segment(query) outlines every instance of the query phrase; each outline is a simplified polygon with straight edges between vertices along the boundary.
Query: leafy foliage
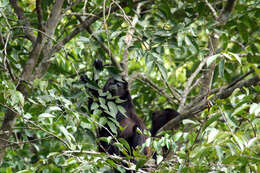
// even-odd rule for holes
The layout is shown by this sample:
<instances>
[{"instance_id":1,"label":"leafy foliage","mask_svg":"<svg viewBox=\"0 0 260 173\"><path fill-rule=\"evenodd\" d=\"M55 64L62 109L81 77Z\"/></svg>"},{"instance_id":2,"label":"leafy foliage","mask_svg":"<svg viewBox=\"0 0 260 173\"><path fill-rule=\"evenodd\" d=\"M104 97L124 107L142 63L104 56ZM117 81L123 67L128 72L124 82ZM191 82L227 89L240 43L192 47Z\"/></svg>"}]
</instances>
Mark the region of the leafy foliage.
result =
<instances>
[{"instance_id":1,"label":"leafy foliage","mask_svg":"<svg viewBox=\"0 0 260 173\"><path fill-rule=\"evenodd\" d=\"M0 122L3 123L9 109L17 115L0 170L2 172L100 172L115 168L123 172L127 169L151 172L260 172L260 159L259 155L260 149L259 135L260 131L260 85L238 87L229 97L216 100L213 105L209 100L217 94L211 92L207 97L210 106L195 116L184 119L173 130L162 132L162 138L149 138L144 145L149 146L157 155L156 160L142 155L141 151L144 146L137 148L133 156L128 154L129 146L125 140L119 139L115 145L119 146L125 157L113 156L97 151L97 143L101 140L112 141L112 137L97 140L97 128L107 123L112 132L116 132L117 123L113 118L109 119L102 117L100 107L109 111L114 117L118 111L124 112L123 107L118 107L112 102L105 103L101 97L90 106L94 113L90 115L87 99L92 96L79 81L79 75L85 73L92 78L99 78L99 85L90 85L99 91L110 76L119 72L111 60L111 56L121 63L125 55L126 41L129 37L128 33L133 30L132 41L128 49L128 75L134 78L135 73L139 73L147 77L150 83L139 77L130 84L131 95L138 114L145 122L149 131L151 124L151 115L154 110L160 110L169 107L177 109L179 105L171 102L166 96L179 103L189 79L197 70L201 62L207 58L205 68L215 64L214 76L211 84L214 89L228 86L245 74L246 80L256 75L260 77L259 65L260 61L260 32L259 28L260 18L260 3L256 0L238 0L231 15L225 24L219 25L208 5L211 4L219 16L226 3L221 1L183 1L179 0L171 1L141 1L141 13L136 12L137 5L135 1L64 1L62 15L53 34L44 45L57 44L64 40L77 29L81 31L58 49L43 49L37 60L36 64L42 67L46 64L41 64L47 50L51 57L45 61L50 63L46 72L37 76L35 67L32 81L21 79L25 67L30 59L34 44L28 37L24 20L18 17L10 1L0 0L0 58ZM26 0L18 2L31 26L29 30L36 38L39 33L38 19L35 1ZM36 1L41 3L43 24L48 20L55 1ZM201 84L194 84L185 102L186 106L195 99L201 91ZM97 75L92 65L96 58L102 58L105 63L105 70ZM218 45L214 54L210 55L209 45L211 41L210 36L214 32L218 38ZM87 29L83 27L79 29L80 21L96 16L89 25ZM17 87L22 83L29 92L24 92ZM163 154L165 147L170 151L166 159ZM137 17L138 23L133 27L131 21ZM196 76L196 80L202 79L203 71ZM104 44L111 52L109 54L100 43ZM106 13L102 11L110 7L111 13ZM137 160L136 165L130 162L133 157ZM152 166L147 166L151 160L157 164ZM130 167L122 166L121 162L125 163ZM155 83L159 90L150 84ZM119 10L113 10L114 4ZM177 92L176 98L172 90ZM1 130L0 134L8 133Z\"/></svg>"}]
</instances>

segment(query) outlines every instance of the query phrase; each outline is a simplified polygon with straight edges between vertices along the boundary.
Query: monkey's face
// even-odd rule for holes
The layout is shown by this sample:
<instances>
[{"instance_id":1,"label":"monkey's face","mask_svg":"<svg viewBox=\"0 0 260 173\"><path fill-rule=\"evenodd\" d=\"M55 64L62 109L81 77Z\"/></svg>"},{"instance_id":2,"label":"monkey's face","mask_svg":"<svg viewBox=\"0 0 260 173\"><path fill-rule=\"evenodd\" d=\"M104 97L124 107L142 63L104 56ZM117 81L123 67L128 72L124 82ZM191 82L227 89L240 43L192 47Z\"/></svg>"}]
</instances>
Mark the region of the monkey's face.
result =
<instances>
[{"instance_id":1,"label":"monkey's face","mask_svg":"<svg viewBox=\"0 0 260 173\"><path fill-rule=\"evenodd\" d=\"M119 81L113 78L110 78L107 82L104 87L104 90L105 92L108 91L113 95L111 96L117 96L121 98L124 98L128 93L127 82L121 81Z\"/></svg>"}]
</instances>

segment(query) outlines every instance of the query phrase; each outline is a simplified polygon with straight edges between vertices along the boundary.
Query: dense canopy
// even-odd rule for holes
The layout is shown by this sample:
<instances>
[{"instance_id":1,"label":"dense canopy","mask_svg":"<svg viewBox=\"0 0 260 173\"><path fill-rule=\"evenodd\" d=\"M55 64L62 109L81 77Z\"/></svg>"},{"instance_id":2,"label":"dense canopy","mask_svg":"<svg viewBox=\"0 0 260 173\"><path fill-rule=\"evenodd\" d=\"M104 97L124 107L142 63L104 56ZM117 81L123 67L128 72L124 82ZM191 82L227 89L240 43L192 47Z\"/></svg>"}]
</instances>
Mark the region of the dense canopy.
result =
<instances>
[{"instance_id":1,"label":"dense canopy","mask_svg":"<svg viewBox=\"0 0 260 173\"><path fill-rule=\"evenodd\" d=\"M115 168L120 171L133 170L142 172L260 172L260 28L260 2L256 0L106 0L0 0L0 149L0 172L102 172ZM127 82L137 114L144 122L147 129L144 133L148 138L143 146L139 146L130 156L126 151L130 147L124 139L118 139L116 144L124 155L112 155L98 150L98 143L102 140L111 141L113 136L103 139L98 138L97 131L102 125L108 124L109 130L115 133L118 126L116 121L101 117L102 98L96 98L100 104L89 104L88 99L94 97L86 91L86 85L79 81L82 73L100 82L94 87L101 88L110 77L121 75ZM153 111L161 111L167 108L174 109L180 113L161 128L157 137L149 137ZM95 69L93 64L96 59L103 59L104 69ZM144 155L141 151L145 147L149 147L156 157ZM112 103L108 105L111 114L121 110Z\"/></svg>"}]
</instances>

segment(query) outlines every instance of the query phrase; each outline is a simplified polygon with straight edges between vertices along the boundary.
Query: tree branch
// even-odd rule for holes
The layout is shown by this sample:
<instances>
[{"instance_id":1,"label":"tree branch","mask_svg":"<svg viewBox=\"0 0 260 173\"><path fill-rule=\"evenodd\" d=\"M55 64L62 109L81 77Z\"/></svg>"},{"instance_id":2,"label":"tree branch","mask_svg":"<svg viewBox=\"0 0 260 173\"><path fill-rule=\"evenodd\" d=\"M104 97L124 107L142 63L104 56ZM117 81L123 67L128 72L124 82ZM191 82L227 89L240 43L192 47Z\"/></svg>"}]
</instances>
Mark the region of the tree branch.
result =
<instances>
[{"instance_id":1,"label":"tree branch","mask_svg":"<svg viewBox=\"0 0 260 173\"><path fill-rule=\"evenodd\" d=\"M232 10L233 10L236 3L236 0L228 0L226 4L222 10L220 15L218 19L219 25L224 25L228 20L232 12Z\"/></svg>"},{"instance_id":2,"label":"tree branch","mask_svg":"<svg viewBox=\"0 0 260 173\"><path fill-rule=\"evenodd\" d=\"M55 30L62 16L62 6L64 2L64 0L58 0L60 1L56 1L52 8L50 16L46 24L46 33L51 37L53 37ZM50 63L48 60L51 56L51 49L53 45L53 43L54 42L50 41L45 45L44 46L43 58L41 61L35 71L35 77L40 77L45 74L46 71L48 70Z\"/></svg>"},{"instance_id":3,"label":"tree branch","mask_svg":"<svg viewBox=\"0 0 260 173\"><path fill-rule=\"evenodd\" d=\"M24 66L23 71L21 76L21 80L17 87L17 90L21 92L26 100L27 96L27 89L25 83L24 85L24 81L29 81L33 80L36 76L32 73L37 63L38 58L40 55L44 46L45 42L47 39L47 37L42 37L41 31L38 31L38 36L36 41L34 41L33 48L25 65ZM9 109L8 110L4 116L4 120L2 124L1 130L5 131L9 131L9 133L4 133L4 134L0 136L1 137L0 148L3 150L0 150L0 163L3 158L5 151L5 146L7 142L7 139L9 139L13 126L16 121L16 119L17 113ZM62 6L64 0L57 0L54 5L52 9L50 17L47 23L47 35L52 36L56 27L59 21L60 13ZM29 27L29 22L27 22L23 13L22 9L18 6L17 1L13 0L9 0L12 5L18 16L22 20L26 23L25 28ZM40 6L40 1L37 1L37 8L39 8ZM37 9L38 17L41 15L39 9ZM25 33L29 34L27 29L25 29Z\"/></svg>"},{"instance_id":4,"label":"tree branch","mask_svg":"<svg viewBox=\"0 0 260 173\"><path fill-rule=\"evenodd\" d=\"M204 58L199 65L195 71L189 78L188 80L185 88L183 94L180 104L178 111L181 112L184 110L186 100L188 95L191 90L192 84L196 76L197 76L204 66L206 64L207 60L210 56L209 56L205 58Z\"/></svg>"},{"instance_id":5,"label":"tree branch","mask_svg":"<svg viewBox=\"0 0 260 173\"><path fill-rule=\"evenodd\" d=\"M24 31L29 40L33 43L35 43L36 39L36 38L29 28L31 27L31 26L27 19L26 18L22 9L18 4L16 0L10 0L10 3L19 20L21 20L23 24L27 27L24 28Z\"/></svg>"},{"instance_id":6,"label":"tree branch","mask_svg":"<svg viewBox=\"0 0 260 173\"><path fill-rule=\"evenodd\" d=\"M171 96L166 93L165 89L160 88L152 81L145 76L141 74L137 73L133 75L132 75L131 79L129 81L130 85L132 81L136 78L141 81L143 82L152 88L157 92L158 92L159 95L164 95L162 96L166 97L168 102L173 105L177 105L178 103L178 102L174 100Z\"/></svg>"},{"instance_id":7,"label":"tree branch","mask_svg":"<svg viewBox=\"0 0 260 173\"><path fill-rule=\"evenodd\" d=\"M133 21L129 24L131 24L130 28L129 28L124 41L125 41L126 46L125 47L123 55L122 66L123 70L122 75L126 80L128 77L128 63L129 55L128 57L129 53L128 50L131 44L134 32L134 29L138 21L138 16L139 16L141 11L141 7L143 4L144 3L140 3L137 5L136 14L133 19Z\"/></svg>"},{"instance_id":8,"label":"tree branch","mask_svg":"<svg viewBox=\"0 0 260 173\"><path fill-rule=\"evenodd\" d=\"M216 62L214 62L209 66L211 67L207 67L203 72L202 76L201 81L200 81L202 85L201 86L199 95L204 95L209 92L211 88L212 82L213 77L216 64ZM214 30L210 34L208 43L209 51L209 56L213 56L216 52L217 47L218 43L218 38Z\"/></svg>"},{"instance_id":9,"label":"tree branch","mask_svg":"<svg viewBox=\"0 0 260 173\"><path fill-rule=\"evenodd\" d=\"M54 53L58 51L68 42L84 29L84 28L89 26L97 20L103 17L103 10L96 15L90 17L84 20L84 22L79 25L66 37L62 40L59 41L52 49L50 54L52 55ZM113 4L111 8L107 8L105 11L105 14L113 12L119 9L119 7L115 4ZM124 1L119 4L122 7L124 7L128 5L127 1ZM133 2L136 4L138 4L140 2L145 1L143 0L138 0Z\"/></svg>"},{"instance_id":10,"label":"tree branch","mask_svg":"<svg viewBox=\"0 0 260 173\"><path fill-rule=\"evenodd\" d=\"M43 17L42 4L42 0L36 0L36 7L38 22L38 29L42 31L43 29L43 24L44 26L43 21ZM43 34L40 32L38 32L38 34Z\"/></svg>"},{"instance_id":11,"label":"tree branch","mask_svg":"<svg viewBox=\"0 0 260 173\"><path fill-rule=\"evenodd\" d=\"M194 107L189 110L182 113L175 118L170 121L161 128L158 132L158 133L162 131L167 130L173 129L173 127L180 123L183 119L191 117L202 111L207 108L208 108L208 102L215 103L217 99L224 99L228 97L232 94L234 90L238 88L254 86L259 85L260 81L260 77L256 76L252 78L244 81L241 81L237 83L232 87L228 88L228 86L225 87L225 89L221 90L212 98L209 101L204 99L203 101L199 102L198 102L197 106Z\"/></svg>"},{"instance_id":12,"label":"tree branch","mask_svg":"<svg viewBox=\"0 0 260 173\"><path fill-rule=\"evenodd\" d=\"M93 36L93 37L101 46L108 54L111 59L112 63L116 66L117 69L122 70L121 66L119 65L121 64L118 64L110 49L99 39L95 36L94 36L92 31L90 27L90 26L85 27L87 26L83 27L89 32L89 34ZM78 16L76 16L79 20L82 24L83 23L82 19Z\"/></svg>"},{"instance_id":13,"label":"tree branch","mask_svg":"<svg viewBox=\"0 0 260 173\"><path fill-rule=\"evenodd\" d=\"M204 0L206 4L209 8L213 15L216 20L218 19L218 16L215 10L208 1L209 0Z\"/></svg>"},{"instance_id":14,"label":"tree branch","mask_svg":"<svg viewBox=\"0 0 260 173\"><path fill-rule=\"evenodd\" d=\"M55 30L57 25L59 22L62 15L61 16L62 6L64 2L64 0L56 0L51 11L51 13L49 19L48 19L46 24L47 30L48 35L52 36Z\"/></svg>"}]
</instances>

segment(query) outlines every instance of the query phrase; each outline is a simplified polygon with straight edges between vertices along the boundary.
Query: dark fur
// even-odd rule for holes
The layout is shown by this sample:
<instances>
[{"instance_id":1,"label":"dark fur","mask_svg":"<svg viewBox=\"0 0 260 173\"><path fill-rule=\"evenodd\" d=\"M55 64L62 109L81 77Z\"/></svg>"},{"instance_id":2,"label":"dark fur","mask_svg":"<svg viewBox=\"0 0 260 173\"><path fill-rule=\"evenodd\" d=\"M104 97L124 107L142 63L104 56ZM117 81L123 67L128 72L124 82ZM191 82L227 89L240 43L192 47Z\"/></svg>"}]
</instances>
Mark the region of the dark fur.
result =
<instances>
[{"instance_id":1,"label":"dark fur","mask_svg":"<svg viewBox=\"0 0 260 173\"><path fill-rule=\"evenodd\" d=\"M170 108L162 110L156 111L155 110L152 114L152 123L151 134L152 136L156 136L156 134L160 128L164 126L165 124L179 115L179 114L176 110L172 109L168 109Z\"/></svg>"},{"instance_id":2,"label":"dark fur","mask_svg":"<svg viewBox=\"0 0 260 173\"><path fill-rule=\"evenodd\" d=\"M147 137L145 135L137 133L137 127L143 132L145 126L142 120L137 116L129 91L127 82L123 80L118 80L111 77L106 83L103 88L103 92L109 92L113 96L117 97L125 102L118 104L122 106L125 110L125 115L118 111L116 118L123 130L118 129L118 138L124 138L128 143L131 148L130 154L132 153L132 149L139 145L142 145L145 141ZM120 155L118 148L113 145L107 143L103 141L100 141L99 151L107 152L110 154L116 154ZM87 90L91 96L88 99L88 108L91 113L94 113L90 109L93 102L93 97L96 98L100 97L98 91L94 89L87 87ZM108 125L105 125L106 128L100 128L98 132L98 137L107 137L112 135L106 130L109 129ZM81 81L88 84L93 86L98 81L94 81L89 80L87 76L81 76ZM102 116L111 117L111 116L103 111ZM149 150L145 149L144 153L147 154ZM108 101L113 101L112 99Z\"/></svg>"},{"instance_id":3,"label":"dark fur","mask_svg":"<svg viewBox=\"0 0 260 173\"><path fill-rule=\"evenodd\" d=\"M129 144L131 148L131 150L136 147L136 146L141 145L145 142L146 138L146 136L137 132L137 128L138 128L142 131L142 133L145 128L145 126L142 120L137 116L129 91L127 82L120 80L120 81L113 78L110 78L106 83L103 89L104 92L109 92L113 96L117 96L122 100L125 102L118 104L124 107L126 116L119 112L117 113L116 118L123 130L118 130L118 137L124 138ZM108 146L108 151L110 154L117 153L118 155L118 151L113 147L111 152L111 146L106 144L104 146L104 142L101 143L103 149L107 149ZM99 134L101 137L105 137L110 136L107 132L104 132L104 128L103 130L102 128ZM146 155L147 151L145 151Z\"/></svg>"}]
</instances>

